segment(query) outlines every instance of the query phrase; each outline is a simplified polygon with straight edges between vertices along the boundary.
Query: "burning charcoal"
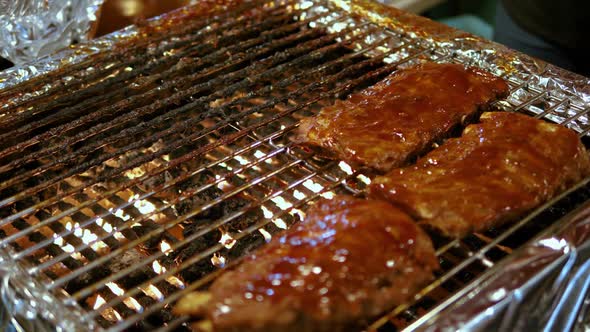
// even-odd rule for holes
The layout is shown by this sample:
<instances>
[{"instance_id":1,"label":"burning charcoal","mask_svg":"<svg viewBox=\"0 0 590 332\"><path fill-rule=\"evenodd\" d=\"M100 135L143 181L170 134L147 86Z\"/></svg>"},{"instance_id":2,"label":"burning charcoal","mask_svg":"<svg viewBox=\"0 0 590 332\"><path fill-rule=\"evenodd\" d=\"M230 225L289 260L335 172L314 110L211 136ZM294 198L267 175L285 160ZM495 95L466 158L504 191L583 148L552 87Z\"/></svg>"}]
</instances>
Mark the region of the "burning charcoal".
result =
<instances>
[{"instance_id":1,"label":"burning charcoal","mask_svg":"<svg viewBox=\"0 0 590 332\"><path fill-rule=\"evenodd\" d=\"M123 254L115 256L114 258L110 260L108 264L111 270L115 273L131 266L134 266L145 259L143 255L134 250L126 250ZM116 281L126 288L131 288L149 279L155 274L149 265L133 269L122 278Z\"/></svg>"},{"instance_id":2,"label":"burning charcoal","mask_svg":"<svg viewBox=\"0 0 590 332\"><path fill-rule=\"evenodd\" d=\"M162 233L155 236L151 236L145 241L140 244L141 247L146 250L154 250L159 249L158 247L161 242L163 238L163 234ZM154 223L144 223L144 224L132 227L132 230L140 237L152 231L161 227Z\"/></svg>"},{"instance_id":3,"label":"burning charcoal","mask_svg":"<svg viewBox=\"0 0 590 332\"><path fill-rule=\"evenodd\" d=\"M213 255L206 257L196 263L191 265L179 272L181 278L185 281L191 282L198 280L202 278L208 274L216 270L218 268L212 264L211 260L213 257ZM186 255L188 259L191 255ZM195 255L199 252L193 252Z\"/></svg>"},{"instance_id":4,"label":"burning charcoal","mask_svg":"<svg viewBox=\"0 0 590 332\"><path fill-rule=\"evenodd\" d=\"M207 249L217 244L221 237L219 230L213 230L194 240L188 244L178 249L170 255L179 264L192 257L198 255ZM180 275L184 280L189 281L197 280L216 269L210 261L211 257L207 257L181 271ZM208 227L206 226L212 222L207 220L201 220L202 224L200 225L196 223L188 224L183 233L185 237L189 236L203 227Z\"/></svg>"},{"instance_id":5,"label":"burning charcoal","mask_svg":"<svg viewBox=\"0 0 590 332\"><path fill-rule=\"evenodd\" d=\"M237 259L246 255L250 253L262 245L266 242L264 237L259 231L254 231L254 232L236 241L234 245L230 248L225 248L219 253L231 261Z\"/></svg>"}]
</instances>

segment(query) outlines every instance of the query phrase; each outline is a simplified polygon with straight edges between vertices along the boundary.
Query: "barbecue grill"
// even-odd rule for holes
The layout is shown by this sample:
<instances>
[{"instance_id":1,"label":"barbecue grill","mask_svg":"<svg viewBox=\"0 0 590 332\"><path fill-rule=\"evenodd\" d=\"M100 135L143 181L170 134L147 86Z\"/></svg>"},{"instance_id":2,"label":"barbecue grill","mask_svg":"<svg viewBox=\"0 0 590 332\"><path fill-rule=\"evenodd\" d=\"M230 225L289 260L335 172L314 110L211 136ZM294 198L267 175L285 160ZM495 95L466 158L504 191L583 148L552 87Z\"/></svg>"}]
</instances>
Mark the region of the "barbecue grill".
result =
<instances>
[{"instance_id":1,"label":"barbecue grill","mask_svg":"<svg viewBox=\"0 0 590 332\"><path fill-rule=\"evenodd\" d=\"M27 330L80 329L119 331L134 329L190 330L190 318L171 315L172 304L188 292L203 289L223 271L279 232L302 219L307 205L319 198L345 193L361 196L372 175L352 168L343 162L326 160L292 143L291 136L300 119L312 115L335 100L374 83L399 68L425 61L450 62L479 66L508 80L512 94L493 106L501 110L521 112L568 126L584 137L590 132L587 82L583 78L434 22L369 2L316 0L312 1L252 1L188 7L32 64L0 73L0 265L3 276L2 301L13 325ZM562 218L583 208L590 194L587 179L516 223L460 240L434 238L442 268L435 281L417 295L416 299L366 323L369 330L393 331L421 329L469 292L486 276L499 273L500 262L543 232L555 232L576 218Z\"/></svg>"}]
</instances>

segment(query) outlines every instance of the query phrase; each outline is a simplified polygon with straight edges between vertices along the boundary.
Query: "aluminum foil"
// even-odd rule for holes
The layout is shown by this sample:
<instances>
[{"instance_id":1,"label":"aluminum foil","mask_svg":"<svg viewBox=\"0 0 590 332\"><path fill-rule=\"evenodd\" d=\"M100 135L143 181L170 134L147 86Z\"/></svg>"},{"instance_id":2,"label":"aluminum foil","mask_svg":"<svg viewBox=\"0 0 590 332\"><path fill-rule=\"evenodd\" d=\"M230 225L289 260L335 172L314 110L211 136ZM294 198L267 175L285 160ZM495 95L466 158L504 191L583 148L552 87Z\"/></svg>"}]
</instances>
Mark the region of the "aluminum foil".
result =
<instances>
[{"instance_id":1,"label":"aluminum foil","mask_svg":"<svg viewBox=\"0 0 590 332\"><path fill-rule=\"evenodd\" d=\"M86 41L91 33L93 24L97 21L97 13L103 0L50 0L46 1L28 0L14 0L10 1L0 1L0 55L16 64L21 64L52 53L69 45L74 41Z\"/></svg>"},{"instance_id":2,"label":"aluminum foil","mask_svg":"<svg viewBox=\"0 0 590 332\"><path fill-rule=\"evenodd\" d=\"M440 305L436 310L413 324L407 330L420 331L455 331L459 330L484 331L588 331L590 324L588 313L590 302L590 201L565 217L559 222L528 243L471 284Z\"/></svg>"},{"instance_id":3,"label":"aluminum foil","mask_svg":"<svg viewBox=\"0 0 590 332\"><path fill-rule=\"evenodd\" d=\"M590 301L587 293L590 281L590 208L589 203L559 221L540 236L498 264L443 304L410 326L408 330L446 331L454 330L536 330L557 331L574 330L590 330ZM572 73L464 32L367 0L301 0L307 5L326 2L392 30L399 32L435 49L451 53L466 63L480 66L499 75L526 83L529 92L542 91L568 100L581 114L590 107L590 79ZM128 41L142 35L144 29L204 14L210 15L221 8L218 1L215 8L201 5L209 0L203 0L194 5L148 21L140 28L131 27L100 38L77 45L32 62L25 63L0 73L0 96L8 96L0 106L0 111L7 106L68 85L72 78L59 75L59 69L70 65L87 62L87 69L78 75L93 72L92 60L123 46ZM68 302L67 298L58 298L45 290L41 283L25 273L21 266L13 261L8 249L0 249L0 298L7 310L0 314L0 321L7 322L6 317L19 318L39 326L45 321L61 330L97 329L93 322L83 321L81 311L77 304ZM42 75L54 75L52 82L27 93L20 92L19 85L32 81ZM575 130L581 131L590 123L586 115L580 115L568 125ZM573 114L552 115L557 122ZM588 180L580 186L588 186Z\"/></svg>"},{"instance_id":4,"label":"aluminum foil","mask_svg":"<svg viewBox=\"0 0 590 332\"><path fill-rule=\"evenodd\" d=\"M0 302L2 311L0 313L0 331L6 331L17 328L27 331L93 331L98 329L96 322L92 320L82 319L83 311L75 301L65 298L58 298L44 288L40 281L28 275L22 262L17 263L12 258L10 248L2 248L0 252Z\"/></svg>"}]
</instances>

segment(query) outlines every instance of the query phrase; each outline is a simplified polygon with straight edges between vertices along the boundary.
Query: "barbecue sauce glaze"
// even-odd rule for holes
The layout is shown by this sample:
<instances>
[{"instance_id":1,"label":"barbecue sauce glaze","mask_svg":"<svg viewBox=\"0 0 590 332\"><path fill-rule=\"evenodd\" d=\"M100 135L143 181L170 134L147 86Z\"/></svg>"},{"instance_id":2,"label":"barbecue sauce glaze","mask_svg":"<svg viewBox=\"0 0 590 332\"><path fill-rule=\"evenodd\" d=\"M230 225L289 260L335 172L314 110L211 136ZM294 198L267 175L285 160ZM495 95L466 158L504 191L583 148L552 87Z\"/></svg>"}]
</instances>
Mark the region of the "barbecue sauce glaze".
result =
<instances>
[{"instance_id":1,"label":"barbecue sauce glaze","mask_svg":"<svg viewBox=\"0 0 590 332\"><path fill-rule=\"evenodd\" d=\"M277 237L233 270L221 276L210 288L212 297L210 317L216 329L233 328L269 328L294 324L303 324L309 330L315 330L324 323L330 322L331 327L343 326L371 317L409 299L432 278L432 272L439 266L430 240L424 233L408 216L384 202L362 200L343 196L328 200L323 200L310 208L304 221Z\"/></svg>"},{"instance_id":2,"label":"barbecue sauce glaze","mask_svg":"<svg viewBox=\"0 0 590 332\"><path fill-rule=\"evenodd\" d=\"M503 80L476 68L465 69L462 65L426 63L407 69L401 69L375 85L351 96L346 101L337 101L334 105L324 108L318 116L304 120L301 124L297 141L322 147L329 154L334 154L353 165L360 165L384 171L403 165L411 158L427 149L435 140L444 136L467 117L474 115L483 106L508 92L507 84Z\"/></svg>"}]
</instances>

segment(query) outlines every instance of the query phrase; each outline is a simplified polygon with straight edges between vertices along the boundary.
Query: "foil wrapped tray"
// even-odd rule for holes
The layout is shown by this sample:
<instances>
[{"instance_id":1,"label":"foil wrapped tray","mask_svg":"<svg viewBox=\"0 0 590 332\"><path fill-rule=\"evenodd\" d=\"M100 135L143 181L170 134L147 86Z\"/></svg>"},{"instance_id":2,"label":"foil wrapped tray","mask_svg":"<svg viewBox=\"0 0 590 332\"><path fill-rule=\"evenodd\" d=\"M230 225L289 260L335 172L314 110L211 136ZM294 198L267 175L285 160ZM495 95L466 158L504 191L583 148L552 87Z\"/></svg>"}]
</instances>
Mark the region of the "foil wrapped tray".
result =
<instances>
[{"instance_id":1,"label":"foil wrapped tray","mask_svg":"<svg viewBox=\"0 0 590 332\"><path fill-rule=\"evenodd\" d=\"M590 284L590 204L588 193L590 178L581 183L537 210L512 228L517 229L531 219L540 216L558 202L565 200L573 193L577 193L578 207L566 216L554 222L539 235L407 327L407 331L506 330L584 331L590 329L590 298L588 291ZM360 16L382 27L406 35L417 43L448 52L470 64L479 66L499 75L511 75L526 83L532 90L566 98L580 111L568 123L569 127L585 135L590 124L587 115L590 105L590 79L578 75L509 49L501 45L411 14L367 0L327 0L352 16ZM124 57L125 44L166 32L168 26L196 16L214 14L230 8L233 4L211 1L204 2L175 11L103 37L70 47L52 55L0 72L0 117L3 109L57 89L67 88L73 78L59 73L65 68L78 65L87 68L78 75L91 75L96 66L109 66L108 58ZM39 281L26 274L20 263L13 260L10 248L1 248L0 253L1 299L4 310L0 321L13 323L27 330L99 330L95 322L81 319L83 311L77 303L48 292ZM39 85L33 90L20 90L23 85L34 86L38 79L47 75L55 78L50 83ZM550 120L561 122L572 117L568 112L547 115ZM313 9L316 1L301 1Z\"/></svg>"},{"instance_id":2,"label":"foil wrapped tray","mask_svg":"<svg viewBox=\"0 0 590 332\"><path fill-rule=\"evenodd\" d=\"M103 0L81 0L77 1L63 0L40 1L30 0L13 0L11 1L0 1L0 55L18 64L26 63L43 55L51 54L56 50L66 47L74 41L86 41L92 34L92 28L97 19L98 12Z\"/></svg>"}]
</instances>

